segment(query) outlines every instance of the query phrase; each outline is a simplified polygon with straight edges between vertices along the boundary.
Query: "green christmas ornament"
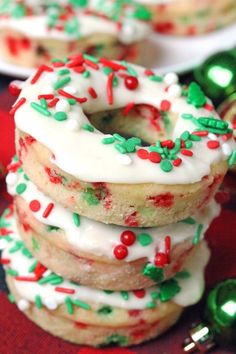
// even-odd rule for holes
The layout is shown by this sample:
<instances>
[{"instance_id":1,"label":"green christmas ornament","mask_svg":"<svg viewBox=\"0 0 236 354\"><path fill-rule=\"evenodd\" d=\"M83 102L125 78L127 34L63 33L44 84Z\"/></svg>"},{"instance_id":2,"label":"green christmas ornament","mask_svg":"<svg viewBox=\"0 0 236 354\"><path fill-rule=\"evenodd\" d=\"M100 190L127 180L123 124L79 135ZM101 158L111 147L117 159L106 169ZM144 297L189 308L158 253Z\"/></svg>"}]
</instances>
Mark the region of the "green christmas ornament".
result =
<instances>
[{"instance_id":1,"label":"green christmas ornament","mask_svg":"<svg viewBox=\"0 0 236 354\"><path fill-rule=\"evenodd\" d=\"M204 353L213 348L217 344L222 345L222 347L227 347L235 351L236 349L236 279L229 279L220 283L214 288L210 292L205 302L205 305L202 316L203 322L198 324L189 330L189 337L184 341L183 348L183 352L190 353L197 351Z\"/></svg>"},{"instance_id":2,"label":"green christmas ornament","mask_svg":"<svg viewBox=\"0 0 236 354\"><path fill-rule=\"evenodd\" d=\"M209 97L217 103L220 103L231 94L236 91L236 49L233 50L221 52L214 55L208 58L202 65L195 69L194 74L195 79L201 86L208 97Z\"/></svg>"}]
</instances>

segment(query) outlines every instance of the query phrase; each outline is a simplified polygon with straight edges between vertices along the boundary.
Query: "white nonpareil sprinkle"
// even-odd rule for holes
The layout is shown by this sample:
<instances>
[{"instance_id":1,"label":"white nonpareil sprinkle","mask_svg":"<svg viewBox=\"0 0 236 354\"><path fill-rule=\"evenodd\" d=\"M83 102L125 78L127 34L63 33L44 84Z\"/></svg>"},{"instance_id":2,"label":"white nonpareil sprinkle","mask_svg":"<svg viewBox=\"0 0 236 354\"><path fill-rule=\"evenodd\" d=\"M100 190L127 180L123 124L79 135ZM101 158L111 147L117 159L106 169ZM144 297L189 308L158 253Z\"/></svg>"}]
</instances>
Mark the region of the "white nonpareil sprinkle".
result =
<instances>
[{"instance_id":1,"label":"white nonpareil sprinkle","mask_svg":"<svg viewBox=\"0 0 236 354\"><path fill-rule=\"evenodd\" d=\"M135 33L135 26L132 24L128 22L125 22L123 25L119 34L119 37L123 40L121 41L127 44L128 44L133 41L133 40Z\"/></svg>"},{"instance_id":2,"label":"white nonpareil sprinkle","mask_svg":"<svg viewBox=\"0 0 236 354\"><path fill-rule=\"evenodd\" d=\"M57 308L57 304L55 300L51 298L47 298L43 300L43 302L48 309L51 310L55 310Z\"/></svg>"},{"instance_id":3,"label":"white nonpareil sprinkle","mask_svg":"<svg viewBox=\"0 0 236 354\"><path fill-rule=\"evenodd\" d=\"M28 310L30 306L30 305L28 301L24 299L22 299L18 301L17 306L19 310L24 311Z\"/></svg>"},{"instance_id":4,"label":"white nonpareil sprinkle","mask_svg":"<svg viewBox=\"0 0 236 354\"><path fill-rule=\"evenodd\" d=\"M70 108L70 106L69 102L65 99L60 99L57 103L55 109L56 107L56 111L58 111L69 112Z\"/></svg>"},{"instance_id":5,"label":"white nonpareil sprinkle","mask_svg":"<svg viewBox=\"0 0 236 354\"><path fill-rule=\"evenodd\" d=\"M177 98L181 96L182 90L180 85L176 84L171 84L173 85L169 86L168 91L168 95L174 98Z\"/></svg>"},{"instance_id":6,"label":"white nonpareil sprinkle","mask_svg":"<svg viewBox=\"0 0 236 354\"><path fill-rule=\"evenodd\" d=\"M11 186L15 185L18 179L17 176L17 174L15 173L10 172L10 174L9 172L6 178L6 181L7 185Z\"/></svg>"},{"instance_id":7,"label":"white nonpareil sprinkle","mask_svg":"<svg viewBox=\"0 0 236 354\"><path fill-rule=\"evenodd\" d=\"M132 163L132 159L127 155L123 154L119 154L117 157L117 162L121 165L130 165Z\"/></svg>"},{"instance_id":8,"label":"white nonpareil sprinkle","mask_svg":"<svg viewBox=\"0 0 236 354\"><path fill-rule=\"evenodd\" d=\"M164 82L168 85L172 85L178 83L178 77L175 73L171 72L169 73L167 73L164 77Z\"/></svg>"},{"instance_id":9,"label":"white nonpareil sprinkle","mask_svg":"<svg viewBox=\"0 0 236 354\"><path fill-rule=\"evenodd\" d=\"M79 122L75 119L69 119L66 124L67 129L71 131L75 131L79 130L81 126Z\"/></svg>"},{"instance_id":10,"label":"white nonpareil sprinkle","mask_svg":"<svg viewBox=\"0 0 236 354\"><path fill-rule=\"evenodd\" d=\"M213 133L209 133L208 135L209 139L214 140L218 140L218 137Z\"/></svg>"},{"instance_id":11,"label":"white nonpareil sprinkle","mask_svg":"<svg viewBox=\"0 0 236 354\"><path fill-rule=\"evenodd\" d=\"M232 152L232 149L229 144L225 143L223 144L222 145L222 150L225 156L230 156Z\"/></svg>"}]
</instances>

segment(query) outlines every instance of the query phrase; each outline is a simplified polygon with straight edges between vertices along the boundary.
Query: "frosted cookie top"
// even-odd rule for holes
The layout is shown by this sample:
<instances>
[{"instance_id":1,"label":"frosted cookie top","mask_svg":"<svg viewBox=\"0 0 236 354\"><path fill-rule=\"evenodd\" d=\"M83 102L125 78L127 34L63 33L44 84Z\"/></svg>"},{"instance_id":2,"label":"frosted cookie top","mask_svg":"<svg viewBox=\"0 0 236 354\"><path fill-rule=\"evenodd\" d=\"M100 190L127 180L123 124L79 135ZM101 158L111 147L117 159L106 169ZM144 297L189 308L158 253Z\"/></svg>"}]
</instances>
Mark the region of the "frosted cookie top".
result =
<instances>
[{"instance_id":1,"label":"frosted cookie top","mask_svg":"<svg viewBox=\"0 0 236 354\"><path fill-rule=\"evenodd\" d=\"M119 259L117 255L118 247L126 247L127 251L127 255L123 260L129 262L144 258L147 258L147 262L155 263L155 259L158 254L163 253L167 255L167 260L158 266L164 266L171 262L173 248L180 243L185 242L190 242L194 247L203 237L205 232L214 218L219 215L220 209L219 205L213 200L203 211L199 211L192 217L170 225L160 227L140 229L136 228L127 228L101 223L85 217L81 216L66 209L42 193L26 176L17 160L14 160L9 168L10 171L6 179L8 191L12 196L20 196L28 205L34 218L47 227L47 231L55 238L55 234L52 230L63 230L67 241L74 249L98 256L104 256L112 260ZM45 218L45 212L50 204L54 206L51 211ZM124 246L123 237L129 238L128 241L129 247Z\"/></svg>"},{"instance_id":2,"label":"frosted cookie top","mask_svg":"<svg viewBox=\"0 0 236 354\"><path fill-rule=\"evenodd\" d=\"M150 19L150 14L143 6L130 2L127 4L116 1L95 1L81 2L81 6L77 5L75 1L60 1L59 4L53 1L37 1L37 3L30 1L24 1L20 2L8 0L3 2L0 6L0 28L11 28L33 38L46 38L50 37L65 40L78 39L98 34L104 34L117 37L119 41L125 44L133 43L146 38L150 30L148 23Z\"/></svg>"},{"instance_id":3,"label":"frosted cookie top","mask_svg":"<svg viewBox=\"0 0 236 354\"><path fill-rule=\"evenodd\" d=\"M209 258L209 251L204 241L201 245L199 249L187 264L185 271L180 273L174 278L163 283L159 286L154 286L145 290L117 292L98 290L70 282L57 275L44 267L34 259L21 240L16 228L14 217L11 216L9 209L1 220L1 226L10 235L4 237L4 241L2 258L2 262L5 266L7 274L13 277L15 288L27 307L21 308L22 301L17 305L23 310L27 309L30 302L34 302L39 298L42 305L46 306L50 310L55 310L59 305L64 304L70 309L76 306L82 307L87 310L91 310L91 303L97 303L127 309L146 309L156 307L160 302L173 301L181 306L188 306L197 302L200 298L203 292L204 286L204 270Z\"/></svg>"},{"instance_id":4,"label":"frosted cookie top","mask_svg":"<svg viewBox=\"0 0 236 354\"><path fill-rule=\"evenodd\" d=\"M78 55L65 61L56 61L50 66L43 66L30 78L26 81L17 102L13 107L10 113L15 115L15 121L18 129L30 135L49 149L52 154L51 162L63 170L82 181L95 182L130 183L188 184L199 181L210 173L212 164L228 159L229 164L234 164L236 156L235 145L230 125L220 120L211 103L205 96L200 87L194 81L186 88L178 84L178 78L173 72L162 77L149 70L123 62L115 62L102 58L98 59L87 55ZM141 139L136 136L127 139L119 134L105 134L95 128L88 119L89 115L100 112L100 118L105 124L108 116L116 122L117 116L113 115L115 110L120 110L120 121L129 119L129 115L135 113L130 125L131 129L146 135L147 139L153 132L168 140L155 139L149 146L141 147ZM140 129L139 124L144 120L147 129ZM148 115L142 116L142 109L148 110Z\"/></svg>"}]
</instances>

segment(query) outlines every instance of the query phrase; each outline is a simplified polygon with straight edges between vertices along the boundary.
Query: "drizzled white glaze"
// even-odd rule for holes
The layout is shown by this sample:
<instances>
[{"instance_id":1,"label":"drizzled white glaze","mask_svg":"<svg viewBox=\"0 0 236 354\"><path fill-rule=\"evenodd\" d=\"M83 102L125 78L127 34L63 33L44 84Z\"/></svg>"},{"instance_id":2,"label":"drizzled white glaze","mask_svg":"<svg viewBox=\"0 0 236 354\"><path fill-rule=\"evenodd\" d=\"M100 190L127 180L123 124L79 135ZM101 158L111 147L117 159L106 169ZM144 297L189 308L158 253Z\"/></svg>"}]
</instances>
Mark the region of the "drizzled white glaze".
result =
<instances>
[{"instance_id":1,"label":"drizzled white glaze","mask_svg":"<svg viewBox=\"0 0 236 354\"><path fill-rule=\"evenodd\" d=\"M146 295L142 298L138 298L130 291L128 300L124 300L119 292L114 292L111 294L107 294L102 291L79 285L76 285L64 280L60 287L75 289L75 294L71 295L60 293L55 291L55 286L48 284L41 285L35 282L30 282L13 280L17 291L21 298L30 302L35 302L35 295L40 295L43 304L49 308L55 308L64 302L67 295L72 299L78 299L87 302L94 302L98 303L126 309L145 309L148 302L153 301L151 297L150 293L154 291L159 291L157 286L146 289ZM182 290L172 300L183 307L197 302L200 298L203 292L204 286L204 277L203 272L209 258L209 251L204 241L203 241L198 252L186 263L186 270L190 273L191 277L184 279L179 278L177 281ZM20 236L16 229L14 217L7 219L11 224L10 229L14 232L11 235L12 240L6 247L3 252L3 258L10 259L10 267L18 272L18 275L22 276L33 275L29 271L30 266L35 262L35 258L28 258L19 251L12 253L9 251L14 244L14 240L19 240ZM51 273L47 271L47 276Z\"/></svg>"},{"instance_id":2,"label":"drizzled white glaze","mask_svg":"<svg viewBox=\"0 0 236 354\"><path fill-rule=\"evenodd\" d=\"M67 240L75 249L99 256L104 256L110 259L115 259L113 252L113 248L120 243L120 236L123 231L128 229L113 225L108 225L80 216L80 226L78 227L74 224L72 213L57 203L55 203L48 197L43 194L32 182L25 179L23 172L14 173L10 172L6 179L9 193L13 196L17 195L16 190L17 185L21 183L26 184L27 188L20 196L29 204L32 200L36 200L40 202L41 206L40 210L36 212L32 212L32 215L40 222L47 225L52 225L60 228L65 231L65 235ZM143 229L131 228L137 235L143 232L147 233L152 236L154 242L144 247L137 241L129 248L129 252L126 261L133 261L145 257L153 263L156 251L165 251L165 237L170 234L172 247L179 243L189 240L193 240L199 224L203 224L203 229L201 235L201 239L214 217L219 216L220 209L219 205L213 200L204 211L200 212L193 217L196 223L192 225L182 222L160 227ZM42 217L43 212L49 203L54 203L54 208L47 218Z\"/></svg>"},{"instance_id":3,"label":"drizzled white glaze","mask_svg":"<svg viewBox=\"0 0 236 354\"><path fill-rule=\"evenodd\" d=\"M16 126L22 131L33 136L38 141L49 148L55 157L54 164L64 171L83 181L94 182L126 183L130 184L141 183L186 184L197 182L210 173L211 165L227 158L222 149L223 140L219 136L220 148L211 150L206 147L209 137L204 137L201 142L195 143L191 149L193 153L192 157L180 155L182 163L178 168L174 168L170 173L164 172L159 165L141 159L134 153L128 154L132 161L129 165L121 164L117 161L117 157L120 153L111 145L102 145L102 139L107 136L95 129L93 133L77 128L74 130L68 129L68 121L58 122L51 117L46 118L29 106L31 102L38 102L38 95L47 93L54 92L53 86L57 78L57 69L52 73L44 73L35 85L30 84L30 79L26 82L20 96L26 98L27 102L16 111L15 118ZM182 118L182 114L192 114L195 118L212 116L219 119L215 111L211 112L204 108L197 109L192 105L187 103L186 97L182 96L172 97L168 92L168 85L164 82L155 82L149 79L144 73L144 68L136 66L131 67L138 73L139 87L135 90L129 90L125 87L124 80L117 76L118 85L113 88L113 104L109 104L106 93L107 77L103 72L100 64L100 70L89 69L90 73L90 78L85 78L80 74L70 73L71 81L69 85L76 89L78 97L87 97L88 101L82 104L77 104L71 107L67 117L78 121L78 127L89 122L85 114L122 108L131 102L138 104L149 104L159 109L163 100L171 101L171 110L177 119L172 136L173 140L187 130L192 131L197 128L191 121ZM88 94L89 87L93 87L97 93L98 98L92 99ZM232 151L235 147L235 142L231 139L226 142Z\"/></svg>"}]
</instances>

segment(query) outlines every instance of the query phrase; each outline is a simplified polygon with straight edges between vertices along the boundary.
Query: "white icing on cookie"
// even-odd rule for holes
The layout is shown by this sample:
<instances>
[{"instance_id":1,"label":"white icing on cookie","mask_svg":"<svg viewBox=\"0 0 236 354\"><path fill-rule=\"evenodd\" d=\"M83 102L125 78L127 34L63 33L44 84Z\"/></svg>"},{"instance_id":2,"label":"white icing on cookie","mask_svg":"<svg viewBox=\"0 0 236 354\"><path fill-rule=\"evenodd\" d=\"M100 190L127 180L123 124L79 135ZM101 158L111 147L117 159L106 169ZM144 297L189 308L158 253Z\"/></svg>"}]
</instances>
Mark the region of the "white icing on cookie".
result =
<instances>
[{"instance_id":1,"label":"white icing on cookie","mask_svg":"<svg viewBox=\"0 0 236 354\"><path fill-rule=\"evenodd\" d=\"M49 117L46 117L31 107L32 102L40 103L37 96L54 90L56 96L63 98L58 92L57 85L62 79L58 72L62 68L54 68L54 72L42 73L36 84L31 84L32 77L26 82L19 98L26 98L26 102L16 111L15 116L16 126L22 131L32 136L51 150L55 157L55 165L75 177L83 181L94 182L128 183L128 184L145 183L178 184L187 184L197 182L210 173L211 165L227 158L221 145L226 142L218 135L219 147L215 149L207 148L207 142L211 139L206 135L200 142L193 142L191 149L193 156L186 156L179 152L176 155L182 159L181 165L172 169L170 173L165 172L158 164L139 158L136 153L126 153L133 159L131 164L121 164L116 160L120 152L115 149L114 144L105 145L101 142L107 136L95 129L93 132L82 129L67 129L67 120L61 121L54 120L55 109L49 109ZM170 113L177 119L171 135L171 139L179 138L181 134L187 130L192 133L198 127L189 119L184 119L183 114L192 115L196 118L209 117L219 118L216 112L203 107L197 108L188 102L185 96L169 98L168 85L164 82L158 82L149 78L145 73L145 69L141 67L130 65L131 69L136 71L139 83L137 89L131 90L126 87L122 74L129 75L124 69L114 73L117 83L112 89L112 103L109 98L108 88L111 78L103 72L104 63L96 64L98 69L94 69L84 63L83 64L90 73L89 78L70 69L70 73L63 77L70 81L69 85L76 88L78 97L87 98L86 102L72 105L68 114L68 119L76 119L81 127L90 123L85 115L97 112L106 112L112 109L125 108L129 103L140 104L149 104L160 110L163 103L167 101L171 103ZM92 87L96 91L97 98L91 98L87 91ZM236 145L231 137L226 143L233 151ZM68 84L66 81L62 88ZM211 101L207 101L209 107Z\"/></svg>"},{"instance_id":2,"label":"white icing on cookie","mask_svg":"<svg viewBox=\"0 0 236 354\"><path fill-rule=\"evenodd\" d=\"M136 297L133 292L128 292L128 300L124 299L119 291L108 294L102 291L75 284L65 280L59 285L60 288L73 289L75 292L71 295L55 291L55 285L45 284L41 285L37 282L21 281L14 278L14 285L18 293L24 301L19 307L23 310L27 308L27 302L34 302L37 295L41 296L42 304L53 310L59 305L65 303L65 298L69 296L71 300L79 299L81 301L88 303L93 302L96 298L96 303L127 309L143 309L147 308L147 304L154 301L151 296L152 292L158 291L159 287L155 286L145 290L145 294L143 298ZM198 251L186 264L185 270L191 274L187 279L176 278L181 290L172 300L183 307L197 302L200 298L204 289L204 277L203 272L209 258L209 250L203 240ZM35 263L35 259L25 256L20 248L18 251L12 252L11 250L15 245L15 241L20 241L20 236L16 228L14 217L7 218L7 222L11 224L10 229L13 233L11 235L12 241L8 243L7 247L4 249L2 257L10 261L9 265L5 265L5 269L12 269L18 272L18 276L34 276L34 273L29 271L30 267ZM46 275L51 275L48 271ZM191 285L191 291L188 290Z\"/></svg>"},{"instance_id":3,"label":"white icing on cookie","mask_svg":"<svg viewBox=\"0 0 236 354\"><path fill-rule=\"evenodd\" d=\"M110 259L115 259L113 250L116 245L121 244L120 236L124 230L129 230L128 228L105 224L80 216L80 227L73 222L73 213L63 207L45 195L30 181L25 179L23 172L10 172L6 179L9 193L13 196L17 195L16 188L18 184L24 184L27 186L21 196L29 205L32 200L37 200L41 205L40 210L31 213L37 220L45 225L49 225L58 227L64 230L67 240L75 249L99 256L104 256ZM220 207L214 200L203 211L198 213L194 216L195 224L189 224L182 222L160 227L140 229L141 228L132 228L132 230L137 236L143 232L150 235L152 238L153 242L144 247L136 240L134 244L128 248L129 252L125 260L132 261L145 257L153 263L156 252L165 252L165 237L170 234L172 247L179 243L194 239L200 224L204 226L201 233L201 238L203 237L210 224L215 217L219 215ZM43 212L50 203L54 203L54 208L47 218L43 218Z\"/></svg>"}]
</instances>

